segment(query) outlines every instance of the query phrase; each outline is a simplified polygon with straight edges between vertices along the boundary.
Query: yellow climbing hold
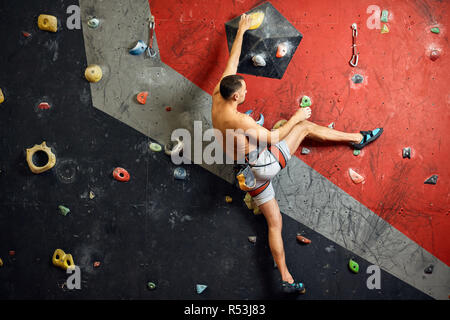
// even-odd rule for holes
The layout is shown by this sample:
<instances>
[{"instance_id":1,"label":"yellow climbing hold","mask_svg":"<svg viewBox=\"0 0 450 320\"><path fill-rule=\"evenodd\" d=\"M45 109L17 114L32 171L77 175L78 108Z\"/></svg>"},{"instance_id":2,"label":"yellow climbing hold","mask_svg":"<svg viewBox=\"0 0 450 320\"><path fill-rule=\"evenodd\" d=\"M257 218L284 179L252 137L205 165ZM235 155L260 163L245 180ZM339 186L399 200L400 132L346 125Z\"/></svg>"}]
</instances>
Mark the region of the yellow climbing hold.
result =
<instances>
[{"instance_id":1,"label":"yellow climbing hold","mask_svg":"<svg viewBox=\"0 0 450 320\"><path fill-rule=\"evenodd\" d=\"M1 89L0 90L0 103L3 103L5 99L4 100L4 95Z\"/></svg>"},{"instance_id":2,"label":"yellow climbing hold","mask_svg":"<svg viewBox=\"0 0 450 320\"><path fill-rule=\"evenodd\" d=\"M101 80L102 76L102 70L99 65L92 64L87 67L85 71L85 78L90 82L95 83Z\"/></svg>"},{"instance_id":3,"label":"yellow climbing hold","mask_svg":"<svg viewBox=\"0 0 450 320\"><path fill-rule=\"evenodd\" d=\"M228 196L226 196L225 199L227 203L231 203L232 201L232 197Z\"/></svg>"},{"instance_id":4,"label":"yellow climbing hold","mask_svg":"<svg viewBox=\"0 0 450 320\"><path fill-rule=\"evenodd\" d=\"M31 148L26 149L26 155L27 153L26 159L31 171L36 174L38 174L46 171L50 169L54 166L56 162L56 158L55 154L53 154L51 150L52 149L47 146L45 141L39 145L35 145ZM43 152L47 154L48 161L46 165L38 167L34 164L32 159L34 154L39 151Z\"/></svg>"},{"instance_id":5,"label":"yellow climbing hold","mask_svg":"<svg viewBox=\"0 0 450 320\"><path fill-rule=\"evenodd\" d=\"M249 29L249 30L253 30L259 28L262 23L264 19L265 14L262 12L255 12L249 15L251 18L251 25Z\"/></svg>"},{"instance_id":6,"label":"yellow climbing hold","mask_svg":"<svg viewBox=\"0 0 450 320\"><path fill-rule=\"evenodd\" d=\"M389 29L386 24L384 24L381 30L381 33L388 33L389 31Z\"/></svg>"},{"instance_id":7,"label":"yellow climbing hold","mask_svg":"<svg viewBox=\"0 0 450 320\"><path fill-rule=\"evenodd\" d=\"M257 215L261 213L258 206L256 206L250 194L248 193L247 192L244 198L244 201L247 206L249 210L253 210L253 212L256 216Z\"/></svg>"},{"instance_id":8,"label":"yellow climbing hold","mask_svg":"<svg viewBox=\"0 0 450 320\"><path fill-rule=\"evenodd\" d=\"M45 14L41 14L38 18L38 25L39 29L46 31L53 32L57 32L57 18L54 16Z\"/></svg>"},{"instance_id":9,"label":"yellow climbing hold","mask_svg":"<svg viewBox=\"0 0 450 320\"><path fill-rule=\"evenodd\" d=\"M75 266L73 258L71 254L67 254L62 250L60 249L56 249L53 255L52 259L52 263L56 266L60 267L66 270L70 267L74 267Z\"/></svg>"},{"instance_id":10,"label":"yellow climbing hold","mask_svg":"<svg viewBox=\"0 0 450 320\"><path fill-rule=\"evenodd\" d=\"M274 124L276 125L274 125L272 130L275 130L279 128L284 125L287 121L288 120L282 119L280 120L279 121Z\"/></svg>"}]
</instances>

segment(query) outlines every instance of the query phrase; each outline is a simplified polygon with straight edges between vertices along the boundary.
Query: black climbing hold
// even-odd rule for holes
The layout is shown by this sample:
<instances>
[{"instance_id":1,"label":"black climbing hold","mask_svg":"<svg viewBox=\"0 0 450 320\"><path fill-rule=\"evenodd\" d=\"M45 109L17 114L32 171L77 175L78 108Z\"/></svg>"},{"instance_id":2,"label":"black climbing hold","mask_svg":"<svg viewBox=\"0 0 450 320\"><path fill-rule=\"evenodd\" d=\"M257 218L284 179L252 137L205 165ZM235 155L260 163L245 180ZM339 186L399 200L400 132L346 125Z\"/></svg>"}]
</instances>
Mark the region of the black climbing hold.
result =
<instances>
[{"instance_id":1,"label":"black climbing hold","mask_svg":"<svg viewBox=\"0 0 450 320\"><path fill-rule=\"evenodd\" d=\"M403 150L403 158L409 158L410 160L411 156L411 148L409 147L405 148Z\"/></svg>"},{"instance_id":2,"label":"black climbing hold","mask_svg":"<svg viewBox=\"0 0 450 320\"><path fill-rule=\"evenodd\" d=\"M433 271L434 267L435 266L431 265L429 266L426 268L425 268L424 272L428 274L431 274Z\"/></svg>"},{"instance_id":3,"label":"black climbing hold","mask_svg":"<svg viewBox=\"0 0 450 320\"><path fill-rule=\"evenodd\" d=\"M364 77L362 75L356 74L352 77L352 81L355 83L362 83L364 79Z\"/></svg>"},{"instance_id":4,"label":"black climbing hold","mask_svg":"<svg viewBox=\"0 0 450 320\"><path fill-rule=\"evenodd\" d=\"M438 175L433 175L427 179L424 183L427 184L431 184L435 185L437 183Z\"/></svg>"}]
</instances>

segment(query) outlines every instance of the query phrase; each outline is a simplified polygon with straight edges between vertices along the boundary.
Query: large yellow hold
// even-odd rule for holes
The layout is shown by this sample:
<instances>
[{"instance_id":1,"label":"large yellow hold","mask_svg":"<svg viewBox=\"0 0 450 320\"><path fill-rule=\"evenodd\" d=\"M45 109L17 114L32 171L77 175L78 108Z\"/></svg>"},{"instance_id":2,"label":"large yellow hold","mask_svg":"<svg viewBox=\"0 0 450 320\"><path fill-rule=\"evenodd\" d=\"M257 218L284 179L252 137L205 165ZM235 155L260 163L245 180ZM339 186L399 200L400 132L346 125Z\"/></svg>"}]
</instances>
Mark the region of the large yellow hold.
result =
<instances>
[{"instance_id":1,"label":"large yellow hold","mask_svg":"<svg viewBox=\"0 0 450 320\"><path fill-rule=\"evenodd\" d=\"M57 23L58 25L57 19L56 17L51 15L41 14L38 18L38 25L39 29L46 31L53 32L57 32Z\"/></svg>"},{"instance_id":2,"label":"large yellow hold","mask_svg":"<svg viewBox=\"0 0 450 320\"><path fill-rule=\"evenodd\" d=\"M94 83L100 81L102 77L102 70L99 65L92 64L87 67L85 71L85 77L89 82L93 82Z\"/></svg>"},{"instance_id":3,"label":"large yellow hold","mask_svg":"<svg viewBox=\"0 0 450 320\"><path fill-rule=\"evenodd\" d=\"M59 249L56 249L53 255L52 259L52 263L56 266L60 267L66 270L71 267L75 266L73 258L71 254L66 254L63 250Z\"/></svg>"},{"instance_id":4,"label":"large yellow hold","mask_svg":"<svg viewBox=\"0 0 450 320\"><path fill-rule=\"evenodd\" d=\"M56 162L56 157L54 153L52 153L51 149L47 146L45 141L39 145L35 145L31 148L26 149L26 153L27 155L26 159L31 171L36 174L38 174L46 171L54 167L54 166ZM44 152L47 154L48 160L47 164L43 166L39 167L34 164L32 159L34 154L39 151Z\"/></svg>"},{"instance_id":5,"label":"large yellow hold","mask_svg":"<svg viewBox=\"0 0 450 320\"><path fill-rule=\"evenodd\" d=\"M3 103L5 99L4 96L4 95L1 89L0 90L0 103Z\"/></svg>"},{"instance_id":6,"label":"large yellow hold","mask_svg":"<svg viewBox=\"0 0 450 320\"><path fill-rule=\"evenodd\" d=\"M250 30L256 29L259 28L262 23L264 19L265 15L263 12L257 12L250 14L251 20L251 25L249 29Z\"/></svg>"}]
</instances>

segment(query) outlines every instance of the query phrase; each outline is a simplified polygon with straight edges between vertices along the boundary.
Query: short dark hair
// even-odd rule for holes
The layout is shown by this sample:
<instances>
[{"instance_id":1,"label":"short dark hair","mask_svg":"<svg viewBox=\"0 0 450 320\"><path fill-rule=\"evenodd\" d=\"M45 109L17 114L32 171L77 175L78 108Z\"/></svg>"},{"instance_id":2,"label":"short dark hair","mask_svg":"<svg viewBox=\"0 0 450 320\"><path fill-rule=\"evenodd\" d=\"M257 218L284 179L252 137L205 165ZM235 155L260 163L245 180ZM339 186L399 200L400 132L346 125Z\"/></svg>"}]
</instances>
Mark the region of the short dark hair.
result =
<instances>
[{"instance_id":1,"label":"short dark hair","mask_svg":"<svg viewBox=\"0 0 450 320\"><path fill-rule=\"evenodd\" d=\"M245 80L242 76L238 75L228 75L223 78L220 83L220 93L224 99L228 99L238 90L242 87L242 85L241 80Z\"/></svg>"}]
</instances>

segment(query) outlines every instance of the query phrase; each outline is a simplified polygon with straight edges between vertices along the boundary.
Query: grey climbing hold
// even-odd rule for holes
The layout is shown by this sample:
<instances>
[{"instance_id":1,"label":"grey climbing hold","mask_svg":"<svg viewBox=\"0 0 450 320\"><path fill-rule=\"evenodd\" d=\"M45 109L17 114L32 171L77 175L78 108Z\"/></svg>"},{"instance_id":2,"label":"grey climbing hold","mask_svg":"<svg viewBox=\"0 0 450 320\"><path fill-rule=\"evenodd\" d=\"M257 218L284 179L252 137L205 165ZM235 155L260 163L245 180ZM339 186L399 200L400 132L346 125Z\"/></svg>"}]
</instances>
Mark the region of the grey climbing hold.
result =
<instances>
[{"instance_id":1,"label":"grey climbing hold","mask_svg":"<svg viewBox=\"0 0 450 320\"><path fill-rule=\"evenodd\" d=\"M431 265L429 266L426 268L425 268L424 272L428 274L431 274L433 271L434 267L435 266Z\"/></svg>"},{"instance_id":2,"label":"grey climbing hold","mask_svg":"<svg viewBox=\"0 0 450 320\"><path fill-rule=\"evenodd\" d=\"M427 184L431 184L435 185L437 183L438 175L433 175L427 179L424 183Z\"/></svg>"},{"instance_id":3,"label":"grey climbing hold","mask_svg":"<svg viewBox=\"0 0 450 320\"><path fill-rule=\"evenodd\" d=\"M254 55L252 59L254 66L258 67L262 67L266 66L266 63L264 59L261 55Z\"/></svg>"},{"instance_id":4,"label":"grey climbing hold","mask_svg":"<svg viewBox=\"0 0 450 320\"><path fill-rule=\"evenodd\" d=\"M355 74L352 78L352 81L357 84L360 83L362 83L364 79L364 77L363 76L359 74Z\"/></svg>"},{"instance_id":5,"label":"grey climbing hold","mask_svg":"<svg viewBox=\"0 0 450 320\"><path fill-rule=\"evenodd\" d=\"M197 284L196 286L196 290L198 294L201 294L207 287L207 285Z\"/></svg>"},{"instance_id":6,"label":"grey climbing hold","mask_svg":"<svg viewBox=\"0 0 450 320\"><path fill-rule=\"evenodd\" d=\"M303 147L301 151L301 154L305 155L310 153L310 150L307 148Z\"/></svg>"},{"instance_id":7,"label":"grey climbing hold","mask_svg":"<svg viewBox=\"0 0 450 320\"><path fill-rule=\"evenodd\" d=\"M88 21L87 23L89 27L94 29L98 27L100 23L100 22L97 18L93 18L89 20Z\"/></svg>"},{"instance_id":8,"label":"grey climbing hold","mask_svg":"<svg viewBox=\"0 0 450 320\"><path fill-rule=\"evenodd\" d=\"M258 237L254 236L249 236L248 238L249 242L254 243L256 243L256 238Z\"/></svg>"},{"instance_id":9,"label":"grey climbing hold","mask_svg":"<svg viewBox=\"0 0 450 320\"><path fill-rule=\"evenodd\" d=\"M409 147L405 148L404 148L402 153L403 157L403 158L407 158L411 159L411 148Z\"/></svg>"}]
</instances>

